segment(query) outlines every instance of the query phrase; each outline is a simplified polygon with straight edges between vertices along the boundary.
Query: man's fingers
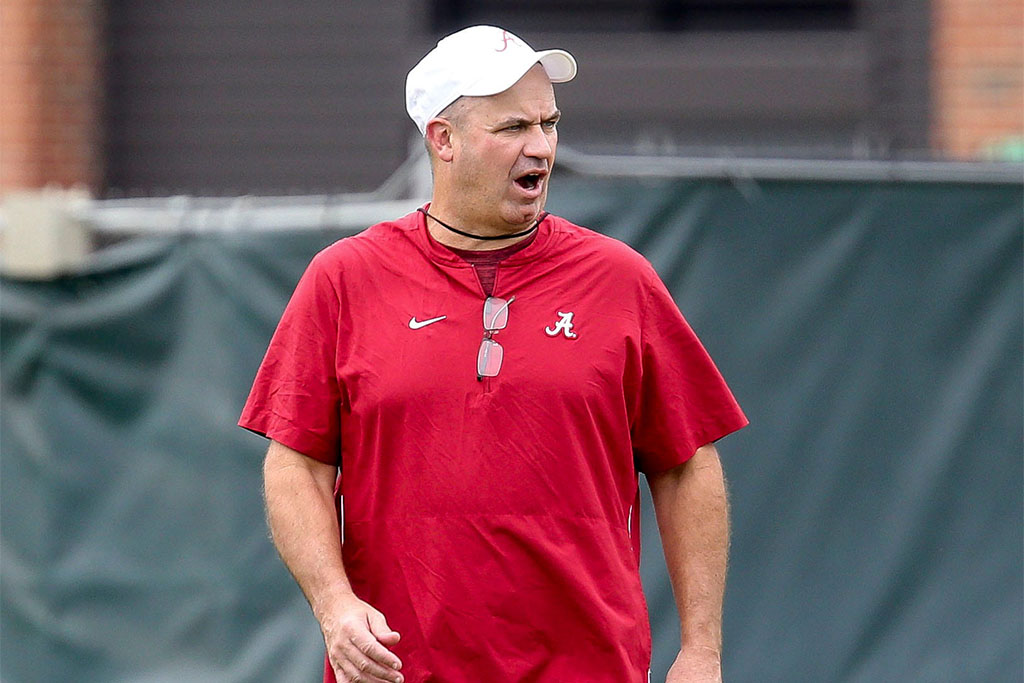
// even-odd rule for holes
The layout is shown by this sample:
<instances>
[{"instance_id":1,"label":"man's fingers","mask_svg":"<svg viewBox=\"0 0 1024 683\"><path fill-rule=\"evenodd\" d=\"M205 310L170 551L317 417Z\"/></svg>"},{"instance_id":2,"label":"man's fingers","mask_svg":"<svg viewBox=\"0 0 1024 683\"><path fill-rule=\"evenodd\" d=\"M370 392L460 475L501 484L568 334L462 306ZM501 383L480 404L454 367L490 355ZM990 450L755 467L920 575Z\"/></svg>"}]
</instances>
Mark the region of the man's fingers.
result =
<instances>
[{"instance_id":1,"label":"man's fingers","mask_svg":"<svg viewBox=\"0 0 1024 683\"><path fill-rule=\"evenodd\" d=\"M392 647L398 643L400 639L400 635L389 627L383 614L376 612L371 612L368 616L368 621L371 633L382 643L387 646Z\"/></svg>"},{"instance_id":2,"label":"man's fingers","mask_svg":"<svg viewBox=\"0 0 1024 683\"><path fill-rule=\"evenodd\" d=\"M402 665L397 657L377 642L367 633L343 642L335 667L342 670L348 678L343 680L373 683L403 683L404 678L396 669Z\"/></svg>"},{"instance_id":3,"label":"man's fingers","mask_svg":"<svg viewBox=\"0 0 1024 683\"><path fill-rule=\"evenodd\" d=\"M355 649L355 653L348 653L350 660L360 656L372 662L395 672L401 669L402 663L397 656L369 634L361 634L353 637L350 641L351 646Z\"/></svg>"},{"instance_id":4,"label":"man's fingers","mask_svg":"<svg viewBox=\"0 0 1024 683\"><path fill-rule=\"evenodd\" d=\"M325 640L328 644L331 662L340 683L355 681L362 683L403 683L404 677L399 672L403 663L388 647L398 643L399 635L389 628L382 614L361 600L353 599L349 604L340 606L342 617L325 632Z\"/></svg>"},{"instance_id":5,"label":"man's fingers","mask_svg":"<svg viewBox=\"0 0 1024 683\"><path fill-rule=\"evenodd\" d=\"M396 679L393 672L385 676L379 676L369 671L361 671L358 666L348 659L344 659L341 664L336 666L335 672L338 679L339 683L395 683L401 679Z\"/></svg>"}]
</instances>

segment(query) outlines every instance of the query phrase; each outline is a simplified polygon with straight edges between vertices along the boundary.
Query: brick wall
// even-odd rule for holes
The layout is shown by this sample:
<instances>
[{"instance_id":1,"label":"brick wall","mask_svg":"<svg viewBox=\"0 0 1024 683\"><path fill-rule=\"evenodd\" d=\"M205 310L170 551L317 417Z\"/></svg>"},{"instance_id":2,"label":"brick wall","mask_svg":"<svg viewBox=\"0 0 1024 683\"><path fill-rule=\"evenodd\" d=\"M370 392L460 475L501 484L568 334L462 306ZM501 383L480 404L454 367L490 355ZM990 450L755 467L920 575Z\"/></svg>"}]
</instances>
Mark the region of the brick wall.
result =
<instances>
[{"instance_id":1,"label":"brick wall","mask_svg":"<svg viewBox=\"0 0 1024 683\"><path fill-rule=\"evenodd\" d=\"M1006 158L1010 147L1016 143L1018 151L1024 135L1024 0L933 0L933 99L934 107L932 145L941 154L960 159Z\"/></svg>"},{"instance_id":2,"label":"brick wall","mask_svg":"<svg viewBox=\"0 0 1024 683\"><path fill-rule=\"evenodd\" d=\"M102 103L101 28L102 0L1 0L0 5L0 164L0 191L37 188L52 185L67 187L83 186L96 192L102 182L101 107Z\"/></svg>"}]
</instances>

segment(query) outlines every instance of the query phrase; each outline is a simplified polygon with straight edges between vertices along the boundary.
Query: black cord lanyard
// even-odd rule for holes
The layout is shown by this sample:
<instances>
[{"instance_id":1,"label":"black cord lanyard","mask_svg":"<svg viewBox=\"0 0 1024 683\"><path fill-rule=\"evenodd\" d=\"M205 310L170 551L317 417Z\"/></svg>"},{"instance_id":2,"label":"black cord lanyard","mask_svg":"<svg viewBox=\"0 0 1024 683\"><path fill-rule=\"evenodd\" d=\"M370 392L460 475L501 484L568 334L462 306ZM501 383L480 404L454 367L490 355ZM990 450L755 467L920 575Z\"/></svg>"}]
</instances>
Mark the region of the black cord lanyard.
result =
<instances>
[{"instance_id":1,"label":"black cord lanyard","mask_svg":"<svg viewBox=\"0 0 1024 683\"><path fill-rule=\"evenodd\" d=\"M426 209L421 207L417 210L436 222L443 227L456 234L473 239L491 241L512 239L526 236L535 230L548 214L543 212L531 227L523 231L506 235L492 236L484 236L474 234L457 229L445 223L434 216L428 213Z\"/></svg>"}]
</instances>

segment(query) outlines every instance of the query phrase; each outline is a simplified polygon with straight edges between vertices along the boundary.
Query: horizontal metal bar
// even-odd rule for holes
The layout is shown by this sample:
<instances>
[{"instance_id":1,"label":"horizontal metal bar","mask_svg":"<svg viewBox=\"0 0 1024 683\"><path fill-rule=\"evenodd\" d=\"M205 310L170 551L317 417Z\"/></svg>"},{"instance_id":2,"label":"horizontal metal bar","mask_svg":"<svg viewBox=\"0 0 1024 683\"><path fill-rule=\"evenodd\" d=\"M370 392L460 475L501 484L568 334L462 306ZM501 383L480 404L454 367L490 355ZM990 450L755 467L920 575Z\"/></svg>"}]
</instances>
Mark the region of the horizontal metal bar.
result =
<instances>
[{"instance_id":1,"label":"horizontal metal bar","mask_svg":"<svg viewBox=\"0 0 1024 683\"><path fill-rule=\"evenodd\" d=\"M346 200L341 196L323 196L289 197L194 198L183 196L161 199L96 201L78 213L77 217L87 223L94 231L102 233L142 234L204 233L211 232L337 229L357 231L379 222L392 219L415 210L426 200L418 199L390 200Z\"/></svg>"},{"instance_id":2,"label":"horizontal metal bar","mask_svg":"<svg viewBox=\"0 0 1024 683\"><path fill-rule=\"evenodd\" d=\"M1024 163L836 160L709 158L689 158L650 156L593 155L581 153L563 146L559 151L557 164L575 173L598 177L627 177L750 180L776 180L842 182L914 182L1024 184Z\"/></svg>"}]
</instances>

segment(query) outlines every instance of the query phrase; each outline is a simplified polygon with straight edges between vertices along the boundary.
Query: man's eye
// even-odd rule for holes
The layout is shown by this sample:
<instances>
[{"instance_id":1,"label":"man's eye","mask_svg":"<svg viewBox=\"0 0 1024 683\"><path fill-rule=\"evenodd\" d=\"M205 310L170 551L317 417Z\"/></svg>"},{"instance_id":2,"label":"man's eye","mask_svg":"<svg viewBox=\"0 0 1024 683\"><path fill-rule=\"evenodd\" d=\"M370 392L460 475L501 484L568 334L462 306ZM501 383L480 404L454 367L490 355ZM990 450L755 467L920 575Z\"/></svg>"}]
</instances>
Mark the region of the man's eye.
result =
<instances>
[{"instance_id":1,"label":"man's eye","mask_svg":"<svg viewBox=\"0 0 1024 683\"><path fill-rule=\"evenodd\" d=\"M521 125L517 124L514 124L507 126L502 130L511 131L517 131L521 129Z\"/></svg>"},{"instance_id":2,"label":"man's eye","mask_svg":"<svg viewBox=\"0 0 1024 683\"><path fill-rule=\"evenodd\" d=\"M550 130L554 130L556 127L557 121L546 121L542 124L545 129Z\"/></svg>"}]
</instances>

